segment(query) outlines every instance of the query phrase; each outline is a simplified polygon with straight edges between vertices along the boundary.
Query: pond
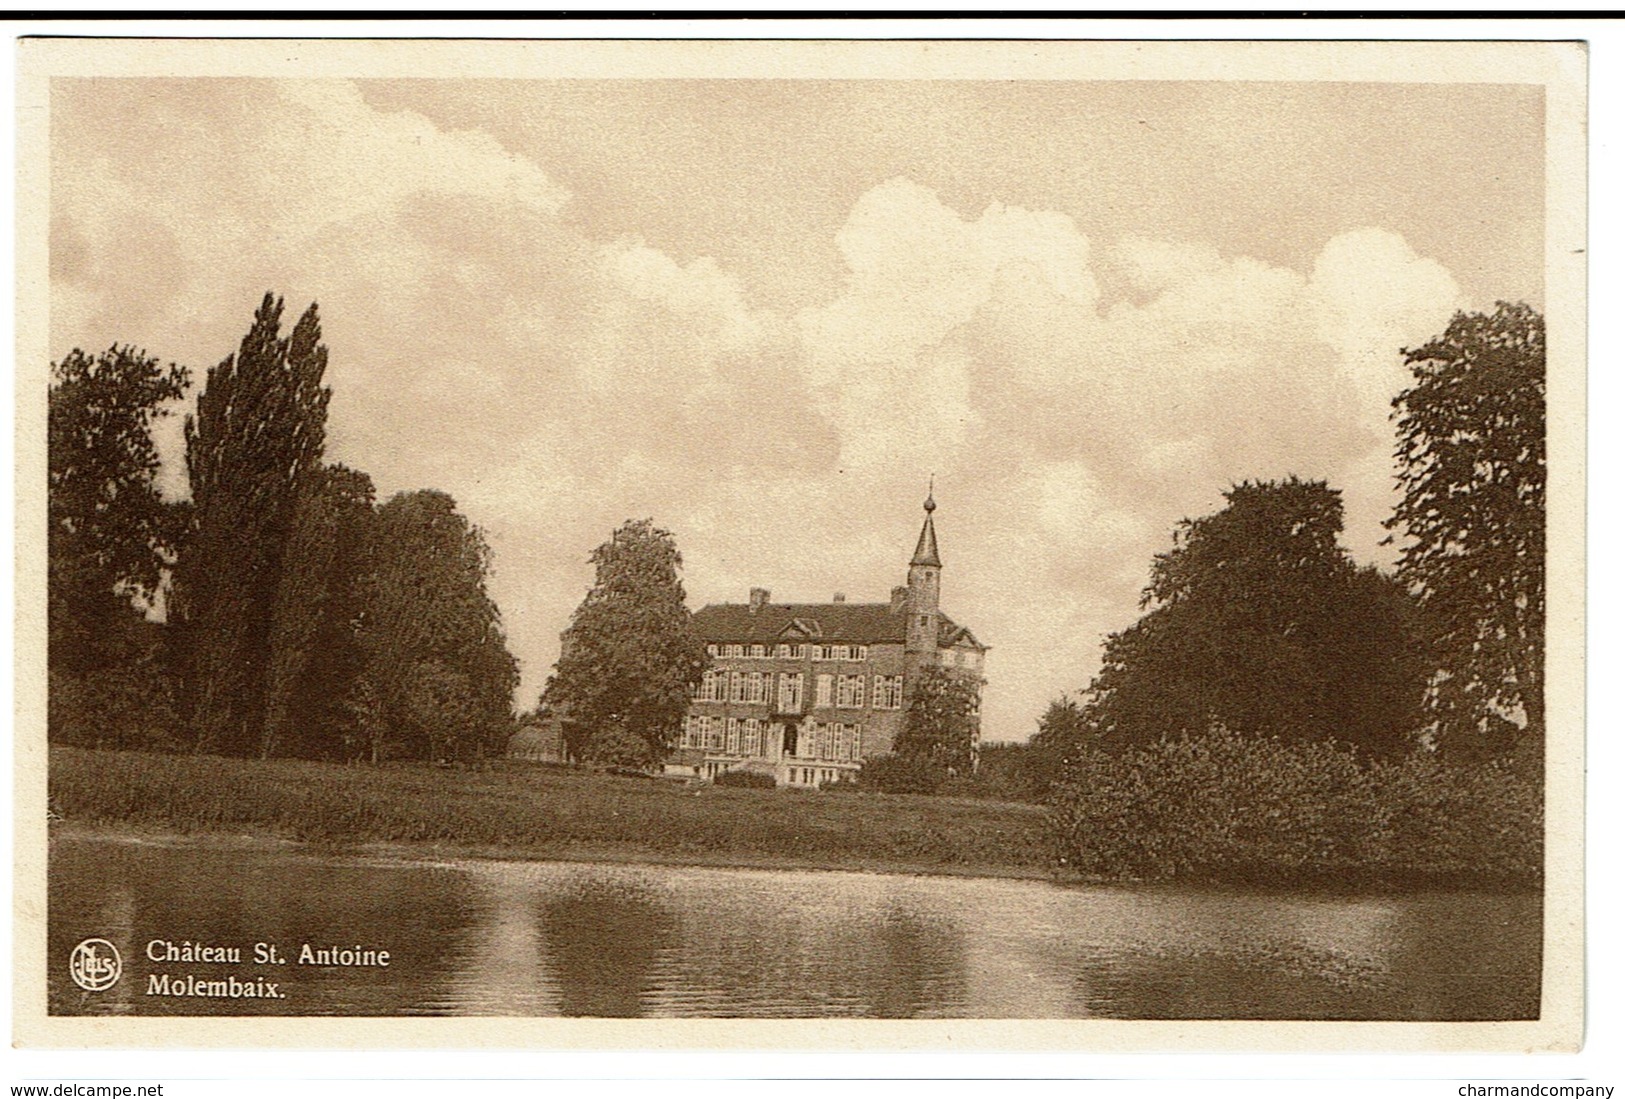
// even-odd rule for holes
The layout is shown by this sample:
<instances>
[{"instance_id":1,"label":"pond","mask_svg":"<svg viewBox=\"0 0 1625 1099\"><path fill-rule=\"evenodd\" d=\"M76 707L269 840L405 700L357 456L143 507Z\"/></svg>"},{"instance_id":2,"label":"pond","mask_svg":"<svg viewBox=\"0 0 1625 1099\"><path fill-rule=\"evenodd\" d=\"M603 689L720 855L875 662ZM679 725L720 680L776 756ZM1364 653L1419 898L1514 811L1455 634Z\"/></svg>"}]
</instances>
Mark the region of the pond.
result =
<instances>
[{"instance_id":1,"label":"pond","mask_svg":"<svg viewBox=\"0 0 1625 1099\"><path fill-rule=\"evenodd\" d=\"M1044 882L859 873L326 855L301 849L158 842L69 834L52 837L49 898L49 1009L54 1014L186 1014L993 1018L1490 1020L1536 1018L1540 1000L1541 904L1539 894L1454 891L1339 895L1211 888L1060 886ZM120 975L106 985L113 950Z\"/></svg>"}]
</instances>

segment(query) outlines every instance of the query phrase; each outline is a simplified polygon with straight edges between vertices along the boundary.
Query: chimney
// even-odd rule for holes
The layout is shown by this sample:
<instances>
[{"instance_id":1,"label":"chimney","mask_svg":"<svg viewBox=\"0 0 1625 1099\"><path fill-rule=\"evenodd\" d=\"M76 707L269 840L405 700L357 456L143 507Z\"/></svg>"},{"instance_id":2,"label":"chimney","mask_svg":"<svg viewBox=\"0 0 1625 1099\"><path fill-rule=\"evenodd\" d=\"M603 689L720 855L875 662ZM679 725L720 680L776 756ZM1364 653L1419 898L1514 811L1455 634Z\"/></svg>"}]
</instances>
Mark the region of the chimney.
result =
<instances>
[{"instance_id":1,"label":"chimney","mask_svg":"<svg viewBox=\"0 0 1625 1099\"><path fill-rule=\"evenodd\" d=\"M752 587L749 594L749 607L752 614L756 613L769 601L770 593L768 589L757 587Z\"/></svg>"},{"instance_id":2,"label":"chimney","mask_svg":"<svg viewBox=\"0 0 1625 1099\"><path fill-rule=\"evenodd\" d=\"M832 601L837 604L846 602L846 595L842 592L834 592Z\"/></svg>"},{"instance_id":3,"label":"chimney","mask_svg":"<svg viewBox=\"0 0 1625 1099\"><path fill-rule=\"evenodd\" d=\"M907 586L896 586L891 590L890 612L894 614L903 613L907 602L908 590Z\"/></svg>"}]
</instances>

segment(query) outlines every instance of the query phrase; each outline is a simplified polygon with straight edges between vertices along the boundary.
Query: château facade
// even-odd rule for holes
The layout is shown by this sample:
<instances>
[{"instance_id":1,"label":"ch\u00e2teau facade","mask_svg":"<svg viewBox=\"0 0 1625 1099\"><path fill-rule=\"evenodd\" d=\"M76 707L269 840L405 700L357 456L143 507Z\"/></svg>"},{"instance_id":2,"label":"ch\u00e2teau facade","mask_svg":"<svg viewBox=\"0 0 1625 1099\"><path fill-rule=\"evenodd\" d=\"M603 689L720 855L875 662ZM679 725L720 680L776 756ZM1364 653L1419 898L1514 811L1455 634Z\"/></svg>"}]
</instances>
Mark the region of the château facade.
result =
<instances>
[{"instance_id":1,"label":"ch\u00e2teau facade","mask_svg":"<svg viewBox=\"0 0 1625 1099\"><path fill-rule=\"evenodd\" d=\"M928 495L923 526L907 572L907 584L894 588L887 603L849 603L838 593L829 604L774 604L767 589L752 588L747 604L708 604L692 618L708 649L712 664L694 694L671 764L710 779L737 768L771 775L780 785L811 786L855 776L865 758L889 752L902 728L912 690L925 668L940 667L964 675L981 688L986 647L966 627L958 625L940 608L941 563L933 520L935 501Z\"/></svg>"}]
</instances>

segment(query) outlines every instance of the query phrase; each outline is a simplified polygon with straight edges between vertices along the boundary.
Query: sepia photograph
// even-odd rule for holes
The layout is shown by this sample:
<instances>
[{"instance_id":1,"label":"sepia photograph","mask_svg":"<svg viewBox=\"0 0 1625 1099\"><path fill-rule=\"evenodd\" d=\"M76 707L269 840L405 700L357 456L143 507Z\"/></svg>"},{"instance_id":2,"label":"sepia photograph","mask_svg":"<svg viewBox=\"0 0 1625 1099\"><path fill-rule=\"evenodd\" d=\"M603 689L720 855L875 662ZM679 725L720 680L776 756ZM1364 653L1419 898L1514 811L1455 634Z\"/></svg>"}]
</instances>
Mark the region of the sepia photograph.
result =
<instances>
[{"instance_id":1,"label":"sepia photograph","mask_svg":"<svg viewBox=\"0 0 1625 1099\"><path fill-rule=\"evenodd\" d=\"M1581 1034L1586 49L1579 43L207 42L25 40L19 57L18 583L17 892L39 902L19 936L15 1027L25 1044L325 1044L347 1034L467 1042L458 1019L525 1020L533 1041L594 1044L572 1021L636 1020L601 1044L642 1044L645 1024L735 1047L959 1040L1072 1048L1094 1042L1238 1048L1575 1049ZM767 1020L817 1021L825 1032L761 1029Z\"/></svg>"}]
</instances>

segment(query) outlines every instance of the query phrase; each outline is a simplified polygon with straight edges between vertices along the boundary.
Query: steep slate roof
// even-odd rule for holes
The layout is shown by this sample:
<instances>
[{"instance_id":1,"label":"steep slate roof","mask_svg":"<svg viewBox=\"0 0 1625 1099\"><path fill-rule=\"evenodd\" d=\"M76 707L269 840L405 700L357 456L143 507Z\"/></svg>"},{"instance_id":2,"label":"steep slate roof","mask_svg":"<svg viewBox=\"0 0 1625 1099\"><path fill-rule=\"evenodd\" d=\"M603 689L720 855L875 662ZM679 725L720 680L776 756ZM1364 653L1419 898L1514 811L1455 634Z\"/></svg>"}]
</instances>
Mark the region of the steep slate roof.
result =
<instances>
[{"instance_id":1,"label":"steep slate roof","mask_svg":"<svg viewBox=\"0 0 1625 1099\"><path fill-rule=\"evenodd\" d=\"M788 636L806 636L817 642L869 644L906 643L906 614L900 609L894 612L890 603L825 603L821 604L764 604L753 612L749 604L709 604L694 614L693 623L703 639L710 643L774 643ZM939 613L939 645L950 645L963 638L981 647L969 630L956 625L945 613ZM790 628L798 621L813 632L806 634Z\"/></svg>"},{"instance_id":2,"label":"steep slate roof","mask_svg":"<svg viewBox=\"0 0 1625 1099\"><path fill-rule=\"evenodd\" d=\"M890 603L827 603L823 604L763 604L753 613L749 604L710 604L695 613L693 621L702 638L708 642L750 643L777 642L796 619L817 631L811 635L814 640L860 644L893 642L901 644L906 640L906 617L902 612L893 614Z\"/></svg>"}]
</instances>

